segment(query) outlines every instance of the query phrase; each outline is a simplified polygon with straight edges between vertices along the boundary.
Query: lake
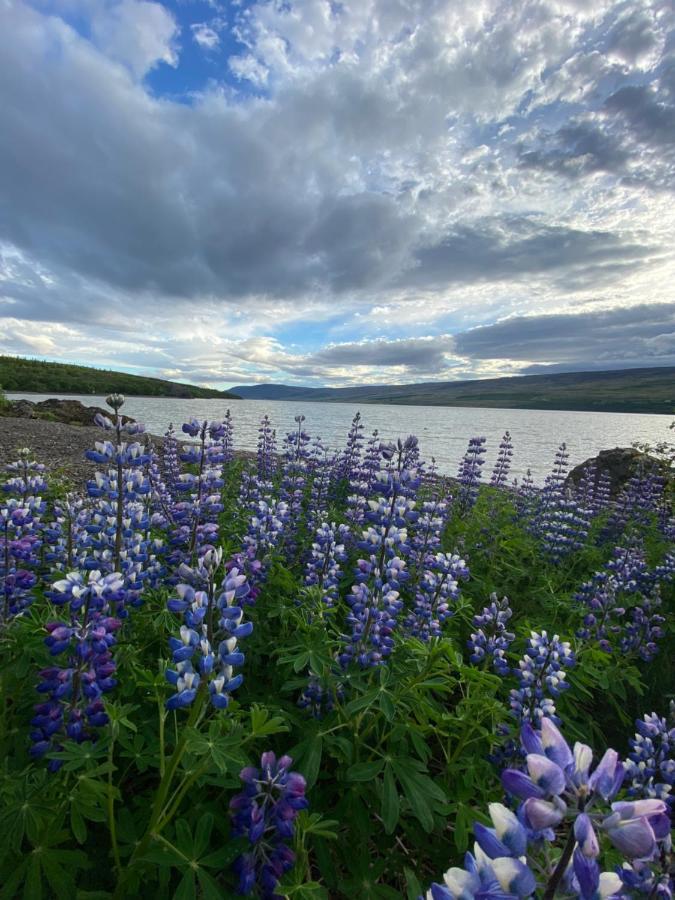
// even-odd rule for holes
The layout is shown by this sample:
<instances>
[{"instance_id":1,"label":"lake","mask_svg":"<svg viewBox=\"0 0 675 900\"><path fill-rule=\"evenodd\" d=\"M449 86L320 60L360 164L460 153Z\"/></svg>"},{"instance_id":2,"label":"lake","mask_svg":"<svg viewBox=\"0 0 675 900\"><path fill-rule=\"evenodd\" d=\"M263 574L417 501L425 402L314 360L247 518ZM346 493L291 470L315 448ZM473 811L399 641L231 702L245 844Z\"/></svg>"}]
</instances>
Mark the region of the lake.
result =
<instances>
[{"instance_id":1,"label":"lake","mask_svg":"<svg viewBox=\"0 0 675 900\"><path fill-rule=\"evenodd\" d=\"M305 428L312 436L319 435L329 447L343 447L353 415L360 410L366 437L377 428L382 439L391 440L411 434L418 436L423 459L435 456L440 472L455 475L470 436L484 435L487 439L486 472L491 470L502 435L507 428L511 433L514 446L512 474L520 478L529 467L539 483L549 471L560 442L567 442L572 466L606 449L629 446L635 441L655 443L673 438L668 428L673 418L669 415L443 407L402 406L370 404L253 400L232 401L135 397L128 397L122 412L144 423L149 433L162 434L171 421L178 428L192 416L218 421L230 407L233 417L237 449L252 450L256 449L258 425L262 416L267 413L280 436L295 427L294 417L302 412L306 417ZM105 406L105 397L92 395L68 395L68 399L78 399L86 405ZM54 395L7 393L10 399L23 398L38 401Z\"/></svg>"}]
</instances>

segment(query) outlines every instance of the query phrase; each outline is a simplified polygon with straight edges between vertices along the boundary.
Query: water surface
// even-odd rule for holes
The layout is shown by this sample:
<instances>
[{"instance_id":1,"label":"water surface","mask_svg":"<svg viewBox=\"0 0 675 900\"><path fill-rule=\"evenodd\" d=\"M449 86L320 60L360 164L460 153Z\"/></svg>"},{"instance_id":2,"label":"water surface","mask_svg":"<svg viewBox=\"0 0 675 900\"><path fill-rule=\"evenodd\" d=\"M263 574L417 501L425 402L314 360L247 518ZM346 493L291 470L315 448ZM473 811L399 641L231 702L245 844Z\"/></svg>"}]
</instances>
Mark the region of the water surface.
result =
<instances>
[{"instance_id":1,"label":"water surface","mask_svg":"<svg viewBox=\"0 0 675 900\"><path fill-rule=\"evenodd\" d=\"M377 428L382 439L391 440L414 433L419 439L422 456L426 459L435 456L440 471L454 475L470 436L483 435L487 438L486 471L491 469L502 434L509 429L514 445L512 474L520 478L529 467L536 480L541 481L550 469L558 445L566 441L572 466L605 449L630 446L635 441L654 443L672 438L670 415L449 407L399 406L392 405L259 400L250 399L233 401L163 398L127 397L123 412L144 423L149 433L162 434L171 421L178 428L192 416L214 420L222 419L227 409L231 408L235 429L235 442L238 449L255 450L260 419L265 414L269 415L279 437L295 427L294 417L300 413L306 416L304 426L312 436L318 435L332 448L343 447L353 415L360 410L367 435ZM96 395L68 395L68 399L77 399L87 405L105 406L105 397ZM10 393L10 399L24 398L38 401L54 395Z\"/></svg>"}]
</instances>

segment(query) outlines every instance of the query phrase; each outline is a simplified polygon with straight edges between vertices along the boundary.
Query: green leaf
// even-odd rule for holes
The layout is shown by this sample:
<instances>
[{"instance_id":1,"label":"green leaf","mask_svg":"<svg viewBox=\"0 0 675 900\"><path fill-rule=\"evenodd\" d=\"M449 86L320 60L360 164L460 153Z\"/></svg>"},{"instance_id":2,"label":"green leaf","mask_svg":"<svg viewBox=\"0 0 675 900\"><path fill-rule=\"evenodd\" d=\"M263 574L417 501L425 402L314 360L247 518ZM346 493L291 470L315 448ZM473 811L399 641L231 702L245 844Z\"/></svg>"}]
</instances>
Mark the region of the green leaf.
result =
<instances>
[{"instance_id":1,"label":"green leaf","mask_svg":"<svg viewBox=\"0 0 675 900\"><path fill-rule=\"evenodd\" d=\"M70 823L73 834L79 844L84 844L87 838L87 829L86 824L77 806L73 803L71 807Z\"/></svg>"},{"instance_id":2,"label":"green leaf","mask_svg":"<svg viewBox=\"0 0 675 900\"><path fill-rule=\"evenodd\" d=\"M317 735L313 735L300 743L291 751L291 755L296 761L298 769L305 778L308 788L313 786L317 779L320 767L323 750L323 738Z\"/></svg>"},{"instance_id":3,"label":"green leaf","mask_svg":"<svg viewBox=\"0 0 675 900\"><path fill-rule=\"evenodd\" d=\"M255 705L250 709L251 727L252 736L261 737L288 731L289 729L283 718L279 716L270 717L269 711L265 708Z\"/></svg>"},{"instance_id":4,"label":"green leaf","mask_svg":"<svg viewBox=\"0 0 675 900\"><path fill-rule=\"evenodd\" d=\"M406 886L407 900L415 900L423 894L423 889L415 873L407 867L404 867L404 874L406 881Z\"/></svg>"},{"instance_id":5,"label":"green leaf","mask_svg":"<svg viewBox=\"0 0 675 900\"><path fill-rule=\"evenodd\" d=\"M383 690L380 695L379 705L386 719L391 722L395 719L396 709L390 694L386 691Z\"/></svg>"},{"instance_id":6,"label":"green leaf","mask_svg":"<svg viewBox=\"0 0 675 900\"><path fill-rule=\"evenodd\" d=\"M398 822L400 811L400 806L398 790L396 785L391 766L387 764L384 773L381 814L385 829L385 834L392 834L395 829Z\"/></svg>"},{"instance_id":7,"label":"green leaf","mask_svg":"<svg viewBox=\"0 0 675 900\"><path fill-rule=\"evenodd\" d=\"M191 869L188 869L184 874L182 879L176 891L173 896L173 900L196 900L195 872Z\"/></svg>"},{"instance_id":8,"label":"green leaf","mask_svg":"<svg viewBox=\"0 0 675 900\"><path fill-rule=\"evenodd\" d=\"M380 773L384 766L384 760L375 760L377 761L357 763L348 768L346 775L349 781L369 781Z\"/></svg>"}]
</instances>

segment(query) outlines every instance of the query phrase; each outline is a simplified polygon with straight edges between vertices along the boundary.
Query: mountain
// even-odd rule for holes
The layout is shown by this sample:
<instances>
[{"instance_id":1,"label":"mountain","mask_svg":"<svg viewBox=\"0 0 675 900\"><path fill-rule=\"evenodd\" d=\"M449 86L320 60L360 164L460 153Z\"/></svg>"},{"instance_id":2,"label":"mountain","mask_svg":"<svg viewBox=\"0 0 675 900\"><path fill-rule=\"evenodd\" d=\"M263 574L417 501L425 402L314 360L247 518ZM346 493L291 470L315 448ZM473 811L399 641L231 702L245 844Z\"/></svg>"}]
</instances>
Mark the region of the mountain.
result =
<instances>
[{"instance_id":1,"label":"mountain","mask_svg":"<svg viewBox=\"0 0 675 900\"><path fill-rule=\"evenodd\" d=\"M51 394L100 394L120 393L131 396L147 396L204 399L239 399L237 395L231 392L198 387L170 381L87 367L6 356L0 356L0 387L5 391L46 393Z\"/></svg>"},{"instance_id":2,"label":"mountain","mask_svg":"<svg viewBox=\"0 0 675 900\"><path fill-rule=\"evenodd\" d=\"M231 388L240 397L254 399L443 406L539 409L609 412L656 413L675 414L675 367L651 368L520 376L453 382L428 382L400 385L371 385L341 388L305 388L278 384L243 386Z\"/></svg>"}]
</instances>

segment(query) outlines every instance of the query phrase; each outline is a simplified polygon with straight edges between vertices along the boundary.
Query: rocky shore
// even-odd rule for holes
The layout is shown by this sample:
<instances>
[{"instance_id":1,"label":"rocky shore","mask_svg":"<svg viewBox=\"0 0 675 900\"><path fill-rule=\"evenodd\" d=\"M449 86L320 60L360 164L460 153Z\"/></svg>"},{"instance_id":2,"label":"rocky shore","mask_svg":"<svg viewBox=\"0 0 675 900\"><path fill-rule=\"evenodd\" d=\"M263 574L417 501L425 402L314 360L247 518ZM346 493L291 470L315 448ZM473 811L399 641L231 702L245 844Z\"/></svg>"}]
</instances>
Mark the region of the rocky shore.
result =
<instances>
[{"instance_id":1,"label":"rocky shore","mask_svg":"<svg viewBox=\"0 0 675 900\"><path fill-rule=\"evenodd\" d=\"M95 442L106 438L106 433L98 426L76 425L31 418L0 417L0 475L5 464L16 459L16 452L19 448L28 447L34 452L35 459L46 466L51 477L61 477L71 483L74 488L82 488L99 465L85 459L85 451L93 447ZM163 441L161 437L146 433L139 439L148 439L157 445ZM256 454L243 451L235 453L237 457L250 458Z\"/></svg>"},{"instance_id":2,"label":"rocky shore","mask_svg":"<svg viewBox=\"0 0 675 900\"><path fill-rule=\"evenodd\" d=\"M93 446L95 441L101 440L103 433L97 426L75 425L30 418L2 417L0 421L0 467L16 458L17 448L28 447L34 452L36 460L45 465L50 473L61 475L79 488L92 476L96 466L85 458L84 453Z\"/></svg>"}]
</instances>

